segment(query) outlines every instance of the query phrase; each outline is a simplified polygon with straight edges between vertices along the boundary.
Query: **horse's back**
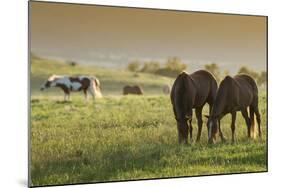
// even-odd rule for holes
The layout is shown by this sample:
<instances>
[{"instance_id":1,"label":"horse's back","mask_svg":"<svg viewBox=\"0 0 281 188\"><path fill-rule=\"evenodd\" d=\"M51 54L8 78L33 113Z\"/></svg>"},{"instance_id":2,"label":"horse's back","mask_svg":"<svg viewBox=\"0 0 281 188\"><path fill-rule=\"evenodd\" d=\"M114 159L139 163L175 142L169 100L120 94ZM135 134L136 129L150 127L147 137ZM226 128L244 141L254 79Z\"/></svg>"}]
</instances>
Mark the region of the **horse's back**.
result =
<instances>
[{"instance_id":1,"label":"horse's back","mask_svg":"<svg viewBox=\"0 0 281 188\"><path fill-rule=\"evenodd\" d=\"M203 70L200 70L195 72L190 75L195 83L198 95L198 103L202 104L200 103L206 102L207 99L214 101L216 93L216 92L218 88L217 82L213 75L207 71ZM207 102L209 102L208 100Z\"/></svg>"},{"instance_id":2,"label":"horse's back","mask_svg":"<svg viewBox=\"0 0 281 188\"><path fill-rule=\"evenodd\" d=\"M258 99L258 89L255 81L251 76L244 74L239 74L235 76L234 76L233 80L234 79L237 85L237 87L239 90L238 94L239 96L239 103L241 103L240 105L244 106L248 106L250 105Z\"/></svg>"},{"instance_id":3,"label":"horse's back","mask_svg":"<svg viewBox=\"0 0 281 188\"><path fill-rule=\"evenodd\" d=\"M193 107L199 107L205 104L207 101L209 99L213 101L215 97L215 95L217 88L217 83L214 77L208 72L203 70L199 70L191 74L190 75L185 72L180 73L176 79L173 85L171 93L171 99L173 104L176 97L178 99L182 97L187 98L186 101L187 104L192 106Z\"/></svg>"},{"instance_id":4,"label":"horse's back","mask_svg":"<svg viewBox=\"0 0 281 188\"><path fill-rule=\"evenodd\" d=\"M243 85L245 85L251 89L255 92L259 92L258 91L257 85L254 79L250 76L246 74L239 74L235 76L234 79L239 83Z\"/></svg>"}]
</instances>

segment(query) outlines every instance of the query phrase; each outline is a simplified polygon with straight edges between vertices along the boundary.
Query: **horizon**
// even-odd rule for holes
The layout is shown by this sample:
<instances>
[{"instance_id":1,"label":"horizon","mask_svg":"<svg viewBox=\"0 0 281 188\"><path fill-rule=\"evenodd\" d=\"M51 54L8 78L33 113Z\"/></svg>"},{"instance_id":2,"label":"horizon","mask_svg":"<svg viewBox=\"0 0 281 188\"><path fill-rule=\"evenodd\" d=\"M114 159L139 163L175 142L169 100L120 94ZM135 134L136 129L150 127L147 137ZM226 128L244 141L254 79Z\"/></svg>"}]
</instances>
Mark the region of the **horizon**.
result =
<instances>
[{"instance_id":1,"label":"horizon","mask_svg":"<svg viewBox=\"0 0 281 188\"><path fill-rule=\"evenodd\" d=\"M30 51L40 56L66 60L73 60L83 64L92 64L98 66L103 66L109 68L125 68L130 61L137 60L141 61L146 60L157 60L162 65L168 57L179 57L182 61L188 65L188 70L194 71L195 69L204 68L204 64L216 63L220 66L222 71L228 70L233 74L238 71L239 67L244 66L260 71L266 70L267 59L266 54L267 49L266 17L258 16L251 16L205 13L185 11L171 11L163 10L130 8L72 4L31 2L30 14L31 28L31 47Z\"/></svg>"}]
</instances>

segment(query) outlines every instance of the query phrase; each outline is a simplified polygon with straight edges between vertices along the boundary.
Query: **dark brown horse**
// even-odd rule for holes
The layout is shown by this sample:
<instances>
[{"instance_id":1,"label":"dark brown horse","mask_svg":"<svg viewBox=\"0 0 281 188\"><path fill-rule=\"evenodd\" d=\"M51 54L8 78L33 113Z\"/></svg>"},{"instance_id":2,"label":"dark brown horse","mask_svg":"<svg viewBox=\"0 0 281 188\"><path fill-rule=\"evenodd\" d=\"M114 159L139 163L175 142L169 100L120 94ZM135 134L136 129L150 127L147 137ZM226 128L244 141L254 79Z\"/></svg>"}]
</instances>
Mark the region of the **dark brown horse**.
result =
<instances>
[{"instance_id":1,"label":"dark brown horse","mask_svg":"<svg viewBox=\"0 0 281 188\"><path fill-rule=\"evenodd\" d=\"M171 95L170 95L174 113L177 122L178 134L179 143L188 143L188 134L190 134L190 140L192 140L192 129L193 131L192 122L192 109L195 108L196 116L198 124L198 131L196 140L199 141L201 134L203 121L202 120L202 111L204 104L208 103L211 110L211 108L215 99L217 88L217 83L214 77L208 72L203 70L199 70L189 75L187 73L183 72L179 74L174 83L172 88Z\"/></svg>"},{"instance_id":2,"label":"dark brown horse","mask_svg":"<svg viewBox=\"0 0 281 188\"><path fill-rule=\"evenodd\" d=\"M219 121L229 112L232 116L231 128L232 132L232 142L234 142L235 125L236 117L236 112L241 111L246 123L248 131L248 137L255 137L255 129L254 114L256 115L256 119L258 124L259 131L259 135L261 138L261 131L260 124L261 120L258 105L258 89L254 79L247 75L243 74L239 74L234 77L226 76L221 83L219 87L213 107L209 118L207 123L208 131L208 137L209 143L213 143L215 138L219 129L220 137L224 140L223 134L220 129ZM250 116L249 118L247 109L249 106L250 112Z\"/></svg>"},{"instance_id":3,"label":"dark brown horse","mask_svg":"<svg viewBox=\"0 0 281 188\"><path fill-rule=\"evenodd\" d=\"M142 95L143 93L143 91L141 87L137 85L133 86L128 86L128 85L124 87L123 90L123 95L133 94L138 95Z\"/></svg>"}]
</instances>

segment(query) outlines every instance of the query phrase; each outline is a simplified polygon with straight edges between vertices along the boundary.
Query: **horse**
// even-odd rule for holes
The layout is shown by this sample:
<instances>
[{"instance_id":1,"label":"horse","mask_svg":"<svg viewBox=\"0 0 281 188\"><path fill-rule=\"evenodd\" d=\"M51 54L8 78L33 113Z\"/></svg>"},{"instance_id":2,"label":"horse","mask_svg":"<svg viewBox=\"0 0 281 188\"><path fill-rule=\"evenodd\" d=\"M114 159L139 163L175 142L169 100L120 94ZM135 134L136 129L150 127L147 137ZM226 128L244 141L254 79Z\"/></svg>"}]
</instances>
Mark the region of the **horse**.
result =
<instances>
[{"instance_id":1,"label":"horse","mask_svg":"<svg viewBox=\"0 0 281 188\"><path fill-rule=\"evenodd\" d=\"M209 109L211 109L214 102L217 89L218 88L216 80L212 74L204 70L199 70L189 75L185 71L179 74L174 82L170 96L171 101L173 108L174 115L177 122L178 138L179 143L188 143L188 134L190 134L190 139L192 142L192 129L193 131L192 122L192 110L195 109L198 126L197 138L196 141L200 141L201 134L203 121L202 118L202 109L207 102L209 105Z\"/></svg>"},{"instance_id":2,"label":"horse","mask_svg":"<svg viewBox=\"0 0 281 188\"><path fill-rule=\"evenodd\" d=\"M69 76L55 75L51 75L44 83L41 87L40 90L42 91L48 88L53 87L58 87L62 89L64 93L64 99L65 101L70 100L70 92L73 91L83 91L86 100L88 99L87 95L88 91L92 96L94 99L97 98L101 98L102 96L100 89L100 84L99 80L95 77L83 76Z\"/></svg>"},{"instance_id":3,"label":"horse","mask_svg":"<svg viewBox=\"0 0 281 188\"><path fill-rule=\"evenodd\" d=\"M171 91L171 89L170 85L166 84L167 85L164 85L162 89L164 94L167 95L169 95Z\"/></svg>"},{"instance_id":4,"label":"horse","mask_svg":"<svg viewBox=\"0 0 281 188\"><path fill-rule=\"evenodd\" d=\"M143 91L141 87L137 85L132 86L126 85L125 87L124 85L123 91L123 95L133 94L138 95L143 95Z\"/></svg>"},{"instance_id":5,"label":"horse","mask_svg":"<svg viewBox=\"0 0 281 188\"><path fill-rule=\"evenodd\" d=\"M208 131L208 143L213 144L219 128L219 133L223 142L225 140L220 128L220 121L226 114L230 113L232 117L231 125L232 137L232 142L234 142L235 136L235 130L236 112L241 111L242 115L245 120L247 126L248 132L248 137L251 138L251 137L255 138L255 124L254 115L256 115L256 119L258 124L259 132L259 137L261 137L261 129L260 125L261 121L258 104L258 89L256 83L253 78L248 75L244 74L240 74L233 77L227 76L223 79L220 85L216 96L215 101L213 106L207 123ZM250 116L249 118L247 109L249 106Z\"/></svg>"}]
</instances>

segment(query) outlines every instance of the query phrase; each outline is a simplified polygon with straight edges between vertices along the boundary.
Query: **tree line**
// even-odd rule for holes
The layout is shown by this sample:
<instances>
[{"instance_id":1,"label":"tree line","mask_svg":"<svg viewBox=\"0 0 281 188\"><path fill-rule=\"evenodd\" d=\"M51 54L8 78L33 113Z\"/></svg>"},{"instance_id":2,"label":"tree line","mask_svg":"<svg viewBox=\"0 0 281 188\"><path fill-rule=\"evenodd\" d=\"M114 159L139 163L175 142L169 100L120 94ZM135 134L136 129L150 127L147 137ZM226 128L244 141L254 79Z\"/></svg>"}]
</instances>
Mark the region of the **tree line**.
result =
<instances>
[{"instance_id":1,"label":"tree line","mask_svg":"<svg viewBox=\"0 0 281 188\"><path fill-rule=\"evenodd\" d=\"M185 70L187 70L187 64L183 63L181 59L177 57L169 57L163 65L156 61L152 61L142 62L135 60L129 63L127 67L128 70L136 73L139 72L150 73L165 76L171 77L175 77L181 72ZM261 71L259 72L252 69L246 66L241 66L243 67L240 67L237 73L240 74L242 73L247 74L253 77L256 81L259 86L265 85L266 83L267 76L266 71ZM225 70L221 71L221 70L217 63L212 63L204 65L204 69L212 73L219 83L226 75L230 75L229 70Z\"/></svg>"}]
</instances>

